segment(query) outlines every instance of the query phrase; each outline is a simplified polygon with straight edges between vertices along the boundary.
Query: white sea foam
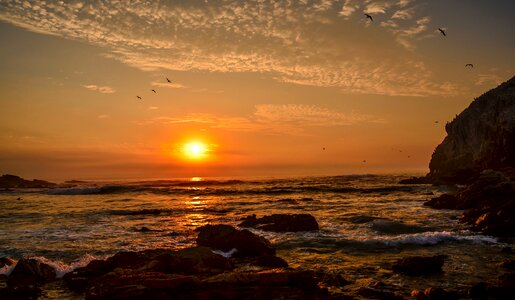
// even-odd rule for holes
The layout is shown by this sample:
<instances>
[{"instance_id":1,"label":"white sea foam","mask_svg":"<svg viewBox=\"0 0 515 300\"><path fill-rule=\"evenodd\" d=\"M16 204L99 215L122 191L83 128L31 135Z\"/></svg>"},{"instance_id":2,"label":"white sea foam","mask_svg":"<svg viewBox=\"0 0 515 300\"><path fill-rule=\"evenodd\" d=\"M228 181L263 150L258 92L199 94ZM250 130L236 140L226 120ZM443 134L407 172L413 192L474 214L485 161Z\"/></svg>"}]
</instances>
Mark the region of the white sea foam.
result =
<instances>
[{"instance_id":1,"label":"white sea foam","mask_svg":"<svg viewBox=\"0 0 515 300\"><path fill-rule=\"evenodd\" d=\"M87 265L92 261L98 259L104 259L107 257L99 257L87 254L80 259L69 264L59 261L55 261L41 256L31 257L29 258L35 259L52 267L56 272L56 278L62 278L65 274L70 272L78 268L83 267ZM9 276L14 269L17 263L9 266L5 266L2 268L0 268L0 274L4 274Z\"/></svg>"},{"instance_id":2,"label":"white sea foam","mask_svg":"<svg viewBox=\"0 0 515 300\"><path fill-rule=\"evenodd\" d=\"M442 231L440 232L427 232L412 234L403 234L392 236L378 236L371 239L363 239L360 241L364 242L375 243L373 242L383 243L389 246L412 244L419 245L434 245L446 241L467 241L477 243L497 243L497 239L491 236L479 235L474 235L467 232L458 232Z\"/></svg>"},{"instance_id":3,"label":"white sea foam","mask_svg":"<svg viewBox=\"0 0 515 300\"><path fill-rule=\"evenodd\" d=\"M227 252L226 252L219 250L213 250L212 252L216 254L220 255L226 258L231 258L238 250L235 248L234 248Z\"/></svg>"}]
</instances>

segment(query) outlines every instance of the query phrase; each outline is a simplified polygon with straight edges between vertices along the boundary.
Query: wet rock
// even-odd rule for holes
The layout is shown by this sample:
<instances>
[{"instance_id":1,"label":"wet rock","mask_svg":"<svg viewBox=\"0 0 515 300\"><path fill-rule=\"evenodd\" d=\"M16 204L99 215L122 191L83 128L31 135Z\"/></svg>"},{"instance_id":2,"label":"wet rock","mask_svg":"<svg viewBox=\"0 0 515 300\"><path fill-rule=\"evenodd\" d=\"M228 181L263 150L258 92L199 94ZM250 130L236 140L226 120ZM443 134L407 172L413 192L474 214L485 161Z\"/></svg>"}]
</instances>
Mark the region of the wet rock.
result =
<instances>
[{"instance_id":1,"label":"wet rock","mask_svg":"<svg viewBox=\"0 0 515 300\"><path fill-rule=\"evenodd\" d=\"M20 287L32 285L34 286L38 284L48 282L54 280L56 276L55 270L50 266L35 259L20 259L13 270L7 279L7 283L9 287Z\"/></svg>"},{"instance_id":2,"label":"wet rock","mask_svg":"<svg viewBox=\"0 0 515 300\"><path fill-rule=\"evenodd\" d=\"M424 206L427 206L438 209L458 209L460 206L459 202L459 198L455 195L451 194L443 194L441 195L433 198L428 201L424 202Z\"/></svg>"},{"instance_id":3,"label":"wet rock","mask_svg":"<svg viewBox=\"0 0 515 300\"><path fill-rule=\"evenodd\" d=\"M0 288L0 299L5 300L34 300L38 299L42 292L42 290L38 287L32 285L30 286L12 287Z\"/></svg>"},{"instance_id":4,"label":"wet rock","mask_svg":"<svg viewBox=\"0 0 515 300\"><path fill-rule=\"evenodd\" d=\"M231 250L234 248L238 250L234 255L234 257L260 256L274 256L275 252L269 241L262 237L258 236L247 230L240 230L228 225L206 225L196 229L199 233L196 241L199 246L211 247L226 252Z\"/></svg>"},{"instance_id":5,"label":"wet rock","mask_svg":"<svg viewBox=\"0 0 515 300\"><path fill-rule=\"evenodd\" d=\"M361 215L357 215L359 216L354 216L347 219L350 223L357 224L362 224L371 222L375 220L380 219L379 217L369 216Z\"/></svg>"},{"instance_id":6,"label":"wet rock","mask_svg":"<svg viewBox=\"0 0 515 300\"><path fill-rule=\"evenodd\" d=\"M357 289L357 294L368 299L374 299L395 300L399 300L403 299L403 297L398 295L393 292L379 289L376 289L368 287L361 287Z\"/></svg>"},{"instance_id":7,"label":"wet rock","mask_svg":"<svg viewBox=\"0 0 515 300\"><path fill-rule=\"evenodd\" d=\"M185 291L194 290L197 286L199 281L193 276L187 276L174 274L152 273L139 272L137 273L117 273L109 274L97 280L86 290L85 300L111 299L115 300L120 299L177 299L178 294Z\"/></svg>"},{"instance_id":8,"label":"wet rock","mask_svg":"<svg viewBox=\"0 0 515 300\"><path fill-rule=\"evenodd\" d=\"M233 269L232 263L226 258L220 255L213 253L211 249L206 247L196 247L192 248L188 248L180 250L170 255L169 272L188 274L216 274Z\"/></svg>"},{"instance_id":9,"label":"wet rock","mask_svg":"<svg viewBox=\"0 0 515 300\"><path fill-rule=\"evenodd\" d=\"M415 276L438 272L442 272L442 267L447 256L443 255L438 255L434 256L427 257L421 256L416 256L399 259L392 267L393 271Z\"/></svg>"},{"instance_id":10,"label":"wet rock","mask_svg":"<svg viewBox=\"0 0 515 300\"><path fill-rule=\"evenodd\" d=\"M311 271L283 271L243 272L228 272L205 278L173 274L151 273L118 273L109 274L98 280L86 291L86 300L115 299L234 299L322 299L327 298L327 293L319 288Z\"/></svg>"},{"instance_id":11,"label":"wet rock","mask_svg":"<svg viewBox=\"0 0 515 300\"><path fill-rule=\"evenodd\" d=\"M282 232L314 231L319 230L319 226L316 220L312 215L308 214L272 214L274 215L265 216L257 219L255 215L249 216L237 226L244 227L249 227L267 231Z\"/></svg>"},{"instance_id":12,"label":"wet rock","mask_svg":"<svg viewBox=\"0 0 515 300\"><path fill-rule=\"evenodd\" d=\"M468 297L471 299L487 299L488 295L488 287L487 283L483 282L479 282L471 287L468 291Z\"/></svg>"},{"instance_id":13,"label":"wet rock","mask_svg":"<svg viewBox=\"0 0 515 300\"><path fill-rule=\"evenodd\" d=\"M460 297L458 293L447 291L441 288L430 287L425 290L424 293L427 297L427 299L444 300L451 300L460 299Z\"/></svg>"},{"instance_id":14,"label":"wet rock","mask_svg":"<svg viewBox=\"0 0 515 300\"><path fill-rule=\"evenodd\" d=\"M15 260L8 257L0 257L0 268L2 268L6 266L10 266L16 263L16 261Z\"/></svg>"},{"instance_id":15,"label":"wet rock","mask_svg":"<svg viewBox=\"0 0 515 300\"><path fill-rule=\"evenodd\" d=\"M515 270L515 260L511 259L505 259L500 265L500 267L505 268L511 270Z\"/></svg>"},{"instance_id":16,"label":"wet rock","mask_svg":"<svg viewBox=\"0 0 515 300\"><path fill-rule=\"evenodd\" d=\"M316 279L321 283L322 283L328 286L338 287L342 287L351 284L351 282L345 279L341 274L324 271L316 271L315 274Z\"/></svg>"},{"instance_id":17,"label":"wet rock","mask_svg":"<svg viewBox=\"0 0 515 300\"><path fill-rule=\"evenodd\" d=\"M415 225L406 224L402 222L398 222L387 220L376 220L372 222L372 229L379 233L386 234L404 234L427 232L430 229L419 226Z\"/></svg>"}]
</instances>

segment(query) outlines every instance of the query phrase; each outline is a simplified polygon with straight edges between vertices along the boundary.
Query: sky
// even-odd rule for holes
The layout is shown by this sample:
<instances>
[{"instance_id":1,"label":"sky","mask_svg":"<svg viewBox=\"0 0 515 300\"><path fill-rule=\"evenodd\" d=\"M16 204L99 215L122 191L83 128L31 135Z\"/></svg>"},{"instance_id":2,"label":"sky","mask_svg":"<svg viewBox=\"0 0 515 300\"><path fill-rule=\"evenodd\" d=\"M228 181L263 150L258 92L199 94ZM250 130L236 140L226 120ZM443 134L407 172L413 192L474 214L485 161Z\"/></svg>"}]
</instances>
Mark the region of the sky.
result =
<instances>
[{"instance_id":1,"label":"sky","mask_svg":"<svg viewBox=\"0 0 515 300\"><path fill-rule=\"evenodd\" d=\"M425 174L433 150L445 136L445 124L469 105L473 99L515 75L515 1L509 0L354 0L244 1L238 0L142 1L35 1L1 0L0 6L0 172L56 181L71 179L120 179L261 176L303 176L378 173ZM196 143L201 155L190 155L192 143Z\"/></svg>"}]
</instances>

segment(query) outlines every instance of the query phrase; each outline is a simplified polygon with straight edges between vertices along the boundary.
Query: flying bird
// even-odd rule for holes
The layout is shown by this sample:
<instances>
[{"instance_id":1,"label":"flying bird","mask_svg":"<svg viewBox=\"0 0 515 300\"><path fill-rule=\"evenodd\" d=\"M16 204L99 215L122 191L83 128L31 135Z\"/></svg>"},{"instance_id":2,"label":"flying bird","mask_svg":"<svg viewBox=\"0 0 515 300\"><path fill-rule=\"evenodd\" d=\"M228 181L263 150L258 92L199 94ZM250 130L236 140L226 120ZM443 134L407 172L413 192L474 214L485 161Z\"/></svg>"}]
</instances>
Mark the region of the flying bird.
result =
<instances>
[{"instance_id":1,"label":"flying bird","mask_svg":"<svg viewBox=\"0 0 515 300\"><path fill-rule=\"evenodd\" d=\"M439 122L438 120L433 123L437 124L439 123Z\"/></svg>"},{"instance_id":2,"label":"flying bird","mask_svg":"<svg viewBox=\"0 0 515 300\"><path fill-rule=\"evenodd\" d=\"M136 97L141 100L142 98L143 97L137 96Z\"/></svg>"},{"instance_id":3,"label":"flying bird","mask_svg":"<svg viewBox=\"0 0 515 300\"><path fill-rule=\"evenodd\" d=\"M469 67L474 68L474 65L470 63L468 64L466 64L465 67Z\"/></svg>"},{"instance_id":4,"label":"flying bird","mask_svg":"<svg viewBox=\"0 0 515 300\"><path fill-rule=\"evenodd\" d=\"M155 93L156 93L155 89L150 90L153 91Z\"/></svg>"},{"instance_id":5,"label":"flying bird","mask_svg":"<svg viewBox=\"0 0 515 300\"><path fill-rule=\"evenodd\" d=\"M442 28L438 28L438 29L444 37L446 37L446 33Z\"/></svg>"},{"instance_id":6,"label":"flying bird","mask_svg":"<svg viewBox=\"0 0 515 300\"><path fill-rule=\"evenodd\" d=\"M373 21L373 17L369 14L365 14L367 13L363 14L367 17L365 18L371 19L369 20Z\"/></svg>"},{"instance_id":7,"label":"flying bird","mask_svg":"<svg viewBox=\"0 0 515 300\"><path fill-rule=\"evenodd\" d=\"M325 150L325 147L322 149Z\"/></svg>"},{"instance_id":8,"label":"flying bird","mask_svg":"<svg viewBox=\"0 0 515 300\"><path fill-rule=\"evenodd\" d=\"M170 83L171 83L171 81L167 76L166 78L167 82Z\"/></svg>"},{"instance_id":9,"label":"flying bird","mask_svg":"<svg viewBox=\"0 0 515 300\"><path fill-rule=\"evenodd\" d=\"M366 160L361 161L364 163L366 163Z\"/></svg>"}]
</instances>

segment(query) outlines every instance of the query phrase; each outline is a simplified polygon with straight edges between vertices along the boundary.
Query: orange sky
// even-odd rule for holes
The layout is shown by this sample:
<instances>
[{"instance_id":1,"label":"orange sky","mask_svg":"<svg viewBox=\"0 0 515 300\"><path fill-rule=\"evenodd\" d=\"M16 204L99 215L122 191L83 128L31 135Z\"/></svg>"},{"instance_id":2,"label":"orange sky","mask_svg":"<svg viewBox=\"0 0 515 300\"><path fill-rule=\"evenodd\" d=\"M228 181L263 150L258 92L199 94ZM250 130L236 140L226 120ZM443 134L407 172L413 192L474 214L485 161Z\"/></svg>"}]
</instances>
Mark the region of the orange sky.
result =
<instances>
[{"instance_id":1,"label":"orange sky","mask_svg":"<svg viewBox=\"0 0 515 300\"><path fill-rule=\"evenodd\" d=\"M0 164L0 173L13 173L25 177L55 180L76 179L122 179L206 176L291 176L363 173L426 172L432 150L445 136L444 126L477 96L514 75L515 26L514 1L419 1L415 0L195 1L136 1L131 6L122 1L72 1L65 5L57 1L27 1L7 0L0 3ZM202 158L192 159L181 154L181 146L194 140L203 142L208 150ZM438 27L446 29L447 38L437 31ZM364 13L372 14L374 22L365 19ZM474 63L474 69L464 67L466 63Z\"/></svg>"}]
</instances>

